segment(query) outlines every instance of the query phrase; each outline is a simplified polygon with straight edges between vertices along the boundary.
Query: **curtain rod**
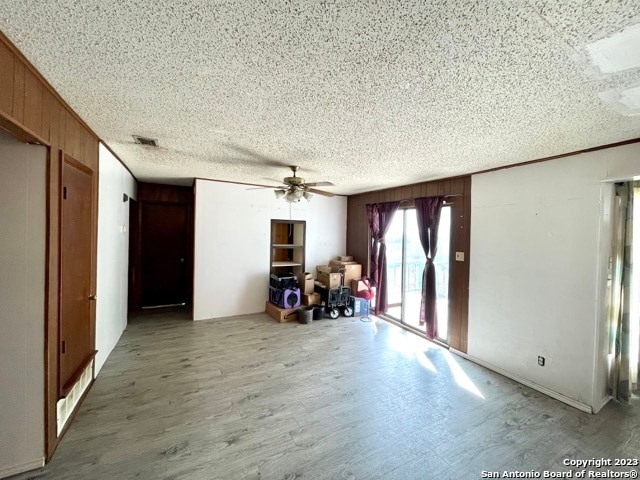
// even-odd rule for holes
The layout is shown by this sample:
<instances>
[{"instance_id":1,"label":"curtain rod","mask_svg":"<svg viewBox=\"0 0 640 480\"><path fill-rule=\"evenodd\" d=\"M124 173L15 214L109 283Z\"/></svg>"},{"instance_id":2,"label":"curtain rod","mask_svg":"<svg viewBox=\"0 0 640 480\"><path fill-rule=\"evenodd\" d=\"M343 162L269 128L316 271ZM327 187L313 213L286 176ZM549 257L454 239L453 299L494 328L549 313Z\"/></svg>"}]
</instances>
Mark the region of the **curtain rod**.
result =
<instances>
[{"instance_id":1,"label":"curtain rod","mask_svg":"<svg viewBox=\"0 0 640 480\"><path fill-rule=\"evenodd\" d=\"M437 195L432 195L425 197L423 196L406 199L404 199L399 201L400 205L414 202L416 198L425 198L439 196ZM448 198L461 197L464 195L460 193L461 194L451 194L441 195L444 199ZM371 205L379 203L386 203L384 202L375 202L371 203L364 204L367 205Z\"/></svg>"},{"instance_id":2,"label":"curtain rod","mask_svg":"<svg viewBox=\"0 0 640 480\"><path fill-rule=\"evenodd\" d=\"M400 202L410 202L414 201L417 198L425 198L441 196L445 198L457 197L461 197L464 195L462 194L448 194L444 195L438 195L422 196L406 199L401 200Z\"/></svg>"},{"instance_id":3,"label":"curtain rod","mask_svg":"<svg viewBox=\"0 0 640 480\"><path fill-rule=\"evenodd\" d=\"M436 197L441 196L446 198L449 197L460 197L464 195L460 193L459 194L455 194L435 195L423 195L402 201L413 200L415 200L415 198L423 198Z\"/></svg>"},{"instance_id":4,"label":"curtain rod","mask_svg":"<svg viewBox=\"0 0 640 480\"><path fill-rule=\"evenodd\" d=\"M424 197L416 197L409 199L401 200L399 206L402 208L408 206L406 205L412 206L415 202L415 198L426 198ZM442 195L445 199L450 198L458 197L462 197L464 195L462 194L452 194L448 195Z\"/></svg>"}]
</instances>

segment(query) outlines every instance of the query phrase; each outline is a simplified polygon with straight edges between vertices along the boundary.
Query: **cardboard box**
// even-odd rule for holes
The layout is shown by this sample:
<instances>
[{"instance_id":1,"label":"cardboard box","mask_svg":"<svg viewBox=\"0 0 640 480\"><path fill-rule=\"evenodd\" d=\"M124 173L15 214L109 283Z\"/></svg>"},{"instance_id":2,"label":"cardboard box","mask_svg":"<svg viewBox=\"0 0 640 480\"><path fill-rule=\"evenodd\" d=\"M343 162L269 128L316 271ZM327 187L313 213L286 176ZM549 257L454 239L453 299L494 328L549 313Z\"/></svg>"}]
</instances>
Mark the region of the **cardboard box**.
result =
<instances>
[{"instance_id":1,"label":"cardboard box","mask_svg":"<svg viewBox=\"0 0 640 480\"><path fill-rule=\"evenodd\" d=\"M317 265L316 268L316 274L329 273L334 272L337 270L333 270L332 267L331 267L327 265Z\"/></svg>"},{"instance_id":2,"label":"cardboard box","mask_svg":"<svg viewBox=\"0 0 640 480\"><path fill-rule=\"evenodd\" d=\"M337 267L335 267L324 265L320 265L316 267L317 273L317 280L324 285L330 288L334 288L341 285L342 275L332 270Z\"/></svg>"},{"instance_id":3,"label":"cardboard box","mask_svg":"<svg viewBox=\"0 0 640 480\"><path fill-rule=\"evenodd\" d=\"M297 274L298 286L300 289L302 294L312 294L314 291L314 280L312 272L302 272Z\"/></svg>"},{"instance_id":4,"label":"cardboard box","mask_svg":"<svg viewBox=\"0 0 640 480\"><path fill-rule=\"evenodd\" d=\"M281 323L293 321L297 321L298 319L297 309L287 309L281 308L267 300L265 309L266 313L270 315L274 320Z\"/></svg>"},{"instance_id":5,"label":"cardboard box","mask_svg":"<svg viewBox=\"0 0 640 480\"><path fill-rule=\"evenodd\" d=\"M302 297L302 304L307 306L320 304L321 300L320 294L313 292L315 293L307 294L303 294Z\"/></svg>"},{"instance_id":6,"label":"cardboard box","mask_svg":"<svg viewBox=\"0 0 640 480\"><path fill-rule=\"evenodd\" d=\"M352 263L346 263L348 264L340 265L330 264L331 268L344 274L344 285L349 286L351 281L355 279L360 279L362 276L362 267L360 264Z\"/></svg>"},{"instance_id":7,"label":"cardboard box","mask_svg":"<svg viewBox=\"0 0 640 480\"><path fill-rule=\"evenodd\" d=\"M348 265L357 265L357 262L353 261L346 261L334 260L330 260L329 265L331 266L342 267Z\"/></svg>"}]
</instances>

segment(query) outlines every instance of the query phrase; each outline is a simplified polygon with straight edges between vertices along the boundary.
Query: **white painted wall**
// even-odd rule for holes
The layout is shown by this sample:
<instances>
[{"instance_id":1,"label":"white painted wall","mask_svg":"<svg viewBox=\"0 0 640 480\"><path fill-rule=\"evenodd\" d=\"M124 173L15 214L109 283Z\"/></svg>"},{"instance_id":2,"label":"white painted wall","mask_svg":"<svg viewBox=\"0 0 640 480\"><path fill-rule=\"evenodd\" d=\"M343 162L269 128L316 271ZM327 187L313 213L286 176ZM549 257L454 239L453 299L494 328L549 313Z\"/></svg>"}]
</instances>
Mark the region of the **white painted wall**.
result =
<instances>
[{"instance_id":1,"label":"white painted wall","mask_svg":"<svg viewBox=\"0 0 640 480\"><path fill-rule=\"evenodd\" d=\"M606 397L607 326L606 311L606 280L610 247L611 180L627 179L640 175L640 145L634 144L561 159L476 175L472 179L471 246L468 355L492 366L598 410ZM546 367L537 366L537 355L546 357Z\"/></svg>"},{"instance_id":2,"label":"white painted wall","mask_svg":"<svg viewBox=\"0 0 640 480\"><path fill-rule=\"evenodd\" d=\"M96 374L99 372L119 339L127 324L128 264L129 229L129 202L123 202L123 194L136 199L136 183L134 178L103 144L99 145L99 194L97 280L96 327Z\"/></svg>"},{"instance_id":3,"label":"white painted wall","mask_svg":"<svg viewBox=\"0 0 640 480\"><path fill-rule=\"evenodd\" d=\"M42 466L44 461L44 329L46 221L46 148L37 146L22 144L0 131L0 324L2 328L0 335L0 438L0 478Z\"/></svg>"},{"instance_id":4,"label":"white painted wall","mask_svg":"<svg viewBox=\"0 0 640 480\"><path fill-rule=\"evenodd\" d=\"M282 200L276 200L272 190L247 190L248 186L196 179L195 203L194 320L223 317L264 311L268 293L271 219L287 219L306 220L306 271L315 271L315 265L325 264L336 255L345 255L346 241L346 220L347 202L346 197L323 197L316 194L308 204L305 200L293 205L289 216L289 204Z\"/></svg>"}]
</instances>

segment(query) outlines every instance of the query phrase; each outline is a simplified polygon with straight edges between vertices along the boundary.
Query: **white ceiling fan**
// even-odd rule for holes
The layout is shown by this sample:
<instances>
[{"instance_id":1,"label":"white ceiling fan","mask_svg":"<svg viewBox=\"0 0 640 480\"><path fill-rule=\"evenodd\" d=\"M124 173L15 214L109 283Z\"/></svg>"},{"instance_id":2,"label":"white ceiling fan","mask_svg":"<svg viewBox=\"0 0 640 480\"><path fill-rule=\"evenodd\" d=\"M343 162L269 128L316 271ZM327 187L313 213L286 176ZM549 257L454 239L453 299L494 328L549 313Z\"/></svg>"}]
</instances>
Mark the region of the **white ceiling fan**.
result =
<instances>
[{"instance_id":1,"label":"white ceiling fan","mask_svg":"<svg viewBox=\"0 0 640 480\"><path fill-rule=\"evenodd\" d=\"M281 185L272 187L259 187L262 188L273 188L276 198L281 198L290 203L298 202L304 197L308 202L312 198L313 194L324 195L322 196L333 197L333 193L328 192L314 188L320 186L334 186L334 184L327 181L306 183L305 179L296 175L300 166L290 166L293 176L285 177Z\"/></svg>"}]
</instances>

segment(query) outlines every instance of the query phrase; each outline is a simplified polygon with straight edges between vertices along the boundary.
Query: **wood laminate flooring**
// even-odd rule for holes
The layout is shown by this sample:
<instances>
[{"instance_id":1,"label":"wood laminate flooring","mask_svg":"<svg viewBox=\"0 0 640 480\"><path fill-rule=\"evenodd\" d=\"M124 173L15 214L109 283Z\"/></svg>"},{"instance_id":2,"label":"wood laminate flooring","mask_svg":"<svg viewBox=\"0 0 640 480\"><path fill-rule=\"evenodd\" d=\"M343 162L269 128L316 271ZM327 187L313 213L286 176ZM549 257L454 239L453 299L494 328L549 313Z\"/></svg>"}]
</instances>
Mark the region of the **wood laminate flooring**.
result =
<instances>
[{"instance_id":1,"label":"wood laminate flooring","mask_svg":"<svg viewBox=\"0 0 640 480\"><path fill-rule=\"evenodd\" d=\"M194 323L181 314L158 313L132 320L101 372L75 420L46 468L31 473L25 478L74 479L458 479L482 478L481 471L567 471L562 459L635 458L640 457L640 405L622 406L610 402L599 415L589 415L512 381L385 322L362 323L356 318L318 321L306 326L295 323L277 324L263 313Z\"/></svg>"}]
</instances>

